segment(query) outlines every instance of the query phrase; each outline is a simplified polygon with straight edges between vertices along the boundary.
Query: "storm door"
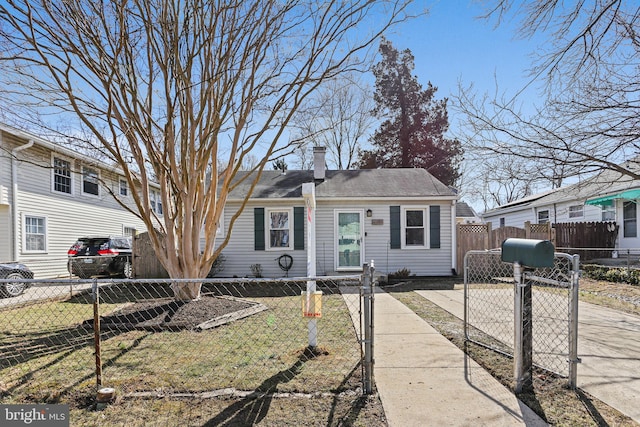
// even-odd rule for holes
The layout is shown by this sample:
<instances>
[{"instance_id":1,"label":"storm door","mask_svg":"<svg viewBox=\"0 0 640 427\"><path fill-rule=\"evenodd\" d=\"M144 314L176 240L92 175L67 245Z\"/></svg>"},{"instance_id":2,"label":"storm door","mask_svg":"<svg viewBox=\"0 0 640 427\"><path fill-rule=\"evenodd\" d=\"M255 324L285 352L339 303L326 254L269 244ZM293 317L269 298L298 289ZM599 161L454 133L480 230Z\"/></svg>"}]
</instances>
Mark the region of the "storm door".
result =
<instances>
[{"instance_id":1,"label":"storm door","mask_svg":"<svg viewBox=\"0 0 640 427\"><path fill-rule=\"evenodd\" d=\"M363 224L362 225L363 212L359 210L348 211L336 211L336 255L337 253L336 266L336 270L361 270L363 262L364 251L362 246Z\"/></svg>"}]
</instances>

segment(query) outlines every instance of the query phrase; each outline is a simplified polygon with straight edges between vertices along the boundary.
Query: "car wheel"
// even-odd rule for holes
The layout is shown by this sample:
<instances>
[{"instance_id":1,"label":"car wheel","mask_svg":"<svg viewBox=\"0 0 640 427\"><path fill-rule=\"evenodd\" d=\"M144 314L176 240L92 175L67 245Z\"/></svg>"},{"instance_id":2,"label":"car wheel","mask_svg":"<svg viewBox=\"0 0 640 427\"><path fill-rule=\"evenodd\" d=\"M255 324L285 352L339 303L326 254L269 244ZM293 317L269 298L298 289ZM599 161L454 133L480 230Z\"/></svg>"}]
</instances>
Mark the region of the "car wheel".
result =
<instances>
[{"instance_id":1,"label":"car wheel","mask_svg":"<svg viewBox=\"0 0 640 427\"><path fill-rule=\"evenodd\" d=\"M21 295L28 286L24 283L14 282L16 283L8 283L4 284L2 290L5 295L9 297L15 297ZM8 279L24 279L23 275L17 272L9 273L5 278Z\"/></svg>"},{"instance_id":2,"label":"car wheel","mask_svg":"<svg viewBox=\"0 0 640 427\"><path fill-rule=\"evenodd\" d=\"M125 261L123 268L123 274L125 278L130 279L132 278L133 274L132 270L132 266L131 262L127 260L128 261Z\"/></svg>"}]
</instances>

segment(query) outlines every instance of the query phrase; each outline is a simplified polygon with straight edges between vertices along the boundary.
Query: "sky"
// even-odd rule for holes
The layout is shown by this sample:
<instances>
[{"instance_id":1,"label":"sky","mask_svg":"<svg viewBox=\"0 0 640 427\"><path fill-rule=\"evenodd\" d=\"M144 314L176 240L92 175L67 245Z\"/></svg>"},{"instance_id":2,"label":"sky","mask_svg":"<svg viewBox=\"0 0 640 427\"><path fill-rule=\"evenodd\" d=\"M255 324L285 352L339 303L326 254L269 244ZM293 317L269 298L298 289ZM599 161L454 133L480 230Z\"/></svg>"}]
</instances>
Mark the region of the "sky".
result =
<instances>
[{"instance_id":1,"label":"sky","mask_svg":"<svg viewBox=\"0 0 640 427\"><path fill-rule=\"evenodd\" d=\"M487 20L478 17L485 11L477 1L463 0L418 0L416 6L429 9L428 14L402 24L386 36L398 50L410 49L415 61L414 73L424 88L429 81L438 88L435 99L450 98L448 111L450 126L448 137L455 137L461 126L464 117L457 115L452 102L459 89L459 84L467 88L471 83L479 96L496 92L496 80L500 94L505 93L509 99L524 88L524 96L518 99L524 100L523 111L533 111L533 104L540 102L536 92L541 86L539 82L530 83L529 69L532 65L532 53L544 45L542 36L535 40L527 40L518 37L518 23L512 20L504 22L496 28L496 19ZM478 212L485 210L480 201L464 199L464 189L462 200L467 202Z\"/></svg>"},{"instance_id":2,"label":"sky","mask_svg":"<svg viewBox=\"0 0 640 427\"><path fill-rule=\"evenodd\" d=\"M438 88L435 98L453 97L458 91L458 82L466 86L472 83L479 93L494 92L496 79L499 83L499 91L514 94L526 86L529 81L528 70L532 64L530 55L538 46L541 40L524 40L517 37L518 25L514 22L505 22L495 29L495 20L488 21L477 17L483 13L482 7L476 2L468 0L416 1L419 8L427 8L429 13L402 25L386 36L398 50L410 49L415 58L415 68L414 73L424 88L429 81ZM534 95L536 84L529 87L527 92Z\"/></svg>"}]
</instances>

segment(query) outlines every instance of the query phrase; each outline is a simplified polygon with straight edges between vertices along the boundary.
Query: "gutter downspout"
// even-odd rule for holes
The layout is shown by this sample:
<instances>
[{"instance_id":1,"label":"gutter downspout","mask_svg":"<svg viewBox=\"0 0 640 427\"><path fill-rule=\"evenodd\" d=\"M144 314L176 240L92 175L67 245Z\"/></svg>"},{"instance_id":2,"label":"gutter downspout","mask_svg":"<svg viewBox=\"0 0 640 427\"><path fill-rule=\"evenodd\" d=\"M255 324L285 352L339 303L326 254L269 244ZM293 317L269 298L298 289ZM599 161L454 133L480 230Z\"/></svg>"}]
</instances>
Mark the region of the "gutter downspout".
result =
<instances>
[{"instance_id":1,"label":"gutter downspout","mask_svg":"<svg viewBox=\"0 0 640 427\"><path fill-rule=\"evenodd\" d=\"M17 211L18 197L18 178L17 174L18 162L16 157L17 153L33 146L35 141L29 139L29 142L25 144L15 148L11 152L12 183L12 198L11 211L13 223L12 229L13 239L13 261L18 261L19 256L18 245L18 215Z\"/></svg>"},{"instance_id":2,"label":"gutter downspout","mask_svg":"<svg viewBox=\"0 0 640 427\"><path fill-rule=\"evenodd\" d=\"M457 272L457 231L458 227L457 226L456 207L457 203L454 199L451 204L452 205L451 210L452 237L452 245L451 250L452 258L451 256L452 263L451 267L452 275L460 274L460 272Z\"/></svg>"}]
</instances>

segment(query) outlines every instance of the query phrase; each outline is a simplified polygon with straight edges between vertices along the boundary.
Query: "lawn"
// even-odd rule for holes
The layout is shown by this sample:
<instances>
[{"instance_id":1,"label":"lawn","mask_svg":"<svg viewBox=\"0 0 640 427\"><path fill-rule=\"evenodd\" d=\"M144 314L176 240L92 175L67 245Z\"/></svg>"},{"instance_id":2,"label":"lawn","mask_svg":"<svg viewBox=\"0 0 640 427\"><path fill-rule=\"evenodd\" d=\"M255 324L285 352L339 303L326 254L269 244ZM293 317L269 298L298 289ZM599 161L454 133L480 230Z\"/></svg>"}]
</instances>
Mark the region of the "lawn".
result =
<instances>
[{"instance_id":1,"label":"lawn","mask_svg":"<svg viewBox=\"0 0 640 427\"><path fill-rule=\"evenodd\" d=\"M67 301L46 302L0 311L0 347L4 356L0 365L0 403L34 403L69 404L72 425L247 425L297 425L303 418L306 425L386 425L383 411L377 396L361 396L360 348L347 305L339 292L323 296L323 316L318 321L318 346L311 352L308 347L308 319L301 317L300 293L296 295L252 296L245 300L266 305L266 310L219 327L200 331L190 330L108 329L102 331L100 347L103 385L116 389L116 399L104 408L95 406L97 385L95 349L92 330L93 306L88 296L80 296ZM100 307L100 315L104 316L132 305L131 298L109 298L108 293L102 293L105 302Z\"/></svg>"}]
</instances>

